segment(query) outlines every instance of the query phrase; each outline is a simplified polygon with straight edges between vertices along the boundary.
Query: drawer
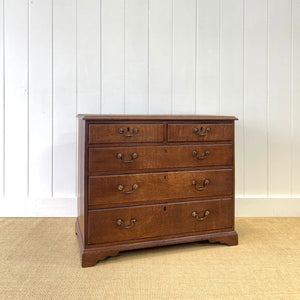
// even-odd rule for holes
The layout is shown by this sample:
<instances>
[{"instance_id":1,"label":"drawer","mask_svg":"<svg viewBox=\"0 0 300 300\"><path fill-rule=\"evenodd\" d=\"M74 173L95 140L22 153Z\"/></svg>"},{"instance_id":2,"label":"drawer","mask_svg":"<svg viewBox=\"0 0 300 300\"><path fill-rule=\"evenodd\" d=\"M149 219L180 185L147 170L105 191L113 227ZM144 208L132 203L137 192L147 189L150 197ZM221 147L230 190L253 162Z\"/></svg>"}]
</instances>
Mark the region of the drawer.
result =
<instances>
[{"instance_id":1,"label":"drawer","mask_svg":"<svg viewBox=\"0 0 300 300\"><path fill-rule=\"evenodd\" d=\"M106 172L113 171L126 172L130 170L160 169L181 168L191 167L232 165L233 161L233 149L232 145L220 145L206 144L208 145L168 146L134 147L89 148L89 172Z\"/></svg>"},{"instance_id":2,"label":"drawer","mask_svg":"<svg viewBox=\"0 0 300 300\"><path fill-rule=\"evenodd\" d=\"M88 244L98 244L133 240L184 234L190 234L190 235L212 230L229 228L233 226L233 214L232 199L225 199L221 200L197 201L192 202L151 205L89 211L88 215L89 219L88 228Z\"/></svg>"},{"instance_id":3,"label":"drawer","mask_svg":"<svg viewBox=\"0 0 300 300\"><path fill-rule=\"evenodd\" d=\"M93 176L89 176L88 195L88 202L90 207L101 204L102 207L113 207L121 204L132 205L139 202L158 202L177 199L194 198L213 196L221 196L232 195L233 187L233 173L230 168L225 170L186 171L178 172L171 172L149 173L127 175Z\"/></svg>"},{"instance_id":4,"label":"drawer","mask_svg":"<svg viewBox=\"0 0 300 300\"><path fill-rule=\"evenodd\" d=\"M194 123L196 124L168 124L168 142L183 142L216 141L224 141L233 140L233 125L229 124L200 124Z\"/></svg>"},{"instance_id":5,"label":"drawer","mask_svg":"<svg viewBox=\"0 0 300 300\"><path fill-rule=\"evenodd\" d=\"M164 124L135 124L122 123L118 124L89 124L89 144L104 143L112 143L151 142L162 142L164 139Z\"/></svg>"}]
</instances>

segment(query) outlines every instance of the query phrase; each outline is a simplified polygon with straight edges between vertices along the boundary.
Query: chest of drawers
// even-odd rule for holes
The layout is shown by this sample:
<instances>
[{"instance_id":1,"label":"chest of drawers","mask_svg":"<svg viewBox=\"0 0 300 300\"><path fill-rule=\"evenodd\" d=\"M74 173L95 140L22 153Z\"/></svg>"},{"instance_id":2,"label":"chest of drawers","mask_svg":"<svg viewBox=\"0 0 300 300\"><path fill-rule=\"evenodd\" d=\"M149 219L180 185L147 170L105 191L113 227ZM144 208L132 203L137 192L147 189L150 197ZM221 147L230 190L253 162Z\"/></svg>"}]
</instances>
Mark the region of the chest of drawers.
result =
<instances>
[{"instance_id":1,"label":"chest of drawers","mask_svg":"<svg viewBox=\"0 0 300 300\"><path fill-rule=\"evenodd\" d=\"M144 116L98 115L78 115L78 217L76 223L76 231L81 250L83 267L93 266L100 260L117 255L120 251L208 240L211 244L217 242L229 245L237 245L238 237L234 229L234 125L235 117L210 116L191 115L187 116L175 115L171 116L155 115Z\"/></svg>"}]
</instances>

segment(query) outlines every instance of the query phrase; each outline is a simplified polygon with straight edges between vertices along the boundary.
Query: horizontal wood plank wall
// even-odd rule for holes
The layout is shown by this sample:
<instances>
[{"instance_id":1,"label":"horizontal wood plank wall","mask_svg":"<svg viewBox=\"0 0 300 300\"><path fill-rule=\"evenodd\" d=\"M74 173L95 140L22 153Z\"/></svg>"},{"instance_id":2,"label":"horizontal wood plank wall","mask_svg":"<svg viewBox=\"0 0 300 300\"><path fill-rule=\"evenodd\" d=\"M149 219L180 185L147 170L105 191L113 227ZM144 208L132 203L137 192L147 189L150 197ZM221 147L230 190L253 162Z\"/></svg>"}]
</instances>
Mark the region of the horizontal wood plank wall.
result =
<instances>
[{"instance_id":1,"label":"horizontal wood plank wall","mask_svg":"<svg viewBox=\"0 0 300 300\"><path fill-rule=\"evenodd\" d=\"M239 118L236 129L236 175L237 215L300 216L300 84L300 2L296 0L214 0L210 1L200 0L98 0L50 0L40 1L18 0L0 0L0 196L0 210L2 216L70 216L76 213L76 117L76 113L105 113L160 114L177 113L222 114L235 115Z\"/></svg>"}]
</instances>

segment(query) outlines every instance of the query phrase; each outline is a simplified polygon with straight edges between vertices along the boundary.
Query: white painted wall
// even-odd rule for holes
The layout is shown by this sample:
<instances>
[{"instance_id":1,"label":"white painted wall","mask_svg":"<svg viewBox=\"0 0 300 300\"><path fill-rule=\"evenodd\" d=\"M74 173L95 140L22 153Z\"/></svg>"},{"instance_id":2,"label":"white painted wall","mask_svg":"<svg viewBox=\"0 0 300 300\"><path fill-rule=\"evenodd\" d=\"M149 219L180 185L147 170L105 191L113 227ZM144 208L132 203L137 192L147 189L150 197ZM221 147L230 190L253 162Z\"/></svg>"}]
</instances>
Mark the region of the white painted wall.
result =
<instances>
[{"instance_id":1,"label":"white painted wall","mask_svg":"<svg viewBox=\"0 0 300 300\"><path fill-rule=\"evenodd\" d=\"M76 216L76 113L162 114L185 113L236 115L240 120L236 123L236 216L300 216L300 0L0 0L0 195L0 216Z\"/></svg>"}]
</instances>

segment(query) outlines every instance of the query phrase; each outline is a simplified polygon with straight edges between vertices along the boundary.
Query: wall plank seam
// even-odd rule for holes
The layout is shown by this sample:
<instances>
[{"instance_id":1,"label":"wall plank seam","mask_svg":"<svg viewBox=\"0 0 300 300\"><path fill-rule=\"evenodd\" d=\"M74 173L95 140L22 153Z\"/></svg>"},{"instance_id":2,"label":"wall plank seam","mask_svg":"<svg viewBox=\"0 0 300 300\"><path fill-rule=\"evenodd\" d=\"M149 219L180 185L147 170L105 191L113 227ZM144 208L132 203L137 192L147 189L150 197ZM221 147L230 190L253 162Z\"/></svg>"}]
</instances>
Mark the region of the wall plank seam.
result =
<instances>
[{"instance_id":1,"label":"wall plank seam","mask_svg":"<svg viewBox=\"0 0 300 300\"><path fill-rule=\"evenodd\" d=\"M172 8L171 6L172 14L171 12L172 18L172 31L171 36L172 34L171 41L171 78L171 114L175 113L174 112L174 82L173 78L174 72L174 1L176 0L172 0Z\"/></svg>"},{"instance_id":2,"label":"wall plank seam","mask_svg":"<svg viewBox=\"0 0 300 300\"><path fill-rule=\"evenodd\" d=\"M267 55L266 53L267 61L267 93L266 110L267 130L267 195L269 198L270 194L270 148L269 144L270 128L270 109L269 111L270 103L270 95L269 91L270 87L270 76L269 67L270 63L269 52L270 45L269 36L270 28L269 7L269 0L265 0L267 1L267 17L266 15L267 21Z\"/></svg>"},{"instance_id":3,"label":"wall plank seam","mask_svg":"<svg viewBox=\"0 0 300 300\"><path fill-rule=\"evenodd\" d=\"M243 35L243 42L242 40L243 46L243 58L242 56L243 72L242 74L243 78L242 80L243 84L242 90L243 100L243 121L242 119L243 125L242 124L243 130L243 171L244 169L243 176L243 190L242 195L245 195L245 184L246 180L245 175L246 171L245 162L246 151L245 150L246 147L245 142L245 134L246 130L245 125L245 118L246 114L245 109L245 33L246 13L246 0L243 0L243 24L242 22L243 29L242 27Z\"/></svg>"},{"instance_id":4,"label":"wall plank seam","mask_svg":"<svg viewBox=\"0 0 300 300\"><path fill-rule=\"evenodd\" d=\"M219 0L219 116L221 113L221 105L222 101L221 90L221 86L222 76L221 78L222 70L221 56L222 50L222 0Z\"/></svg>"},{"instance_id":5,"label":"wall plank seam","mask_svg":"<svg viewBox=\"0 0 300 300\"><path fill-rule=\"evenodd\" d=\"M27 122L26 127L27 125L27 197L29 197L30 176L30 172L29 168L30 164L30 135L29 131L30 125L30 112L29 114L30 109L29 105L30 105L30 77L30 71L29 73L30 67L30 47L29 43L31 34L30 31L30 18L31 16L30 11L29 0L27 0L27 113L26 111L27 117Z\"/></svg>"},{"instance_id":6,"label":"wall plank seam","mask_svg":"<svg viewBox=\"0 0 300 300\"><path fill-rule=\"evenodd\" d=\"M294 72L293 65L293 60L294 56L293 47L293 37L294 39L293 30L293 0L289 0L291 1L290 20L291 20L290 24L291 30L291 34L290 38L291 42L290 49L291 49L290 56L290 105L291 109L290 110L291 130L290 137L292 142L294 139L294 116L293 112L294 107L293 90L293 70ZM294 165L291 161L291 165L290 172L291 183L293 183L294 167ZM291 160L293 159L294 155L294 147L293 143L291 143L290 152L290 156ZM293 184L292 184L290 186L290 195L293 195Z\"/></svg>"},{"instance_id":7,"label":"wall plank seam","mask_svg":"<svg viewBox=\"0 0 300 300\"><path fill-rule=\"evenodd\" d=\"M127 18L126 13L127 9L126 0L124 0L124 33L123 31L124 37L123 36L124 40L124 75L123 73L124 79L124 114L128 113L127 112L127 92L127 85L126 70L127 66L126 61L127 50L126 49L126 24Z\"/></svg>"},{"instance_id":8,"label":"wall plank seam","mask_svg":"<svg viewBox=\"0 0 300 300\"><path fill-rule=\"evenodd\" d=\"M2 57L3 61L2 74L3 77L1 82L3 91L2 92L2 103L1 103L3 111L2 112L3 119L2 122L2 158L1 156L2 162L2 172L1 189L2 187L1 193L4 198L5 192L5 173L6 175L5 168L5 121L6 123L5 116L5 63L6 65L5 44L6 41L5 36L5 0L2 0L2 15L3 13L2 28Z\"/></svg>"},{"instance_id":9,"label":"wall plank seam","mask_svg":"<svg viewBox=\"0 0 300 300\"><path fill-rule=\"evenodd\" d=\"M197 52L198 46L198 0L195 0L195 21L196 19L195 26L195 78L194 76L195 83L195 87L194 109L194 114L196 114L197 110L197 79L198 61L198 54L197 56L198 50Z\"/></svg>"},{"instance_id":10,"label":"wall plank seam","mask_svg":"<svg viewBox=\"0 0 300 300\"><path fill-rule=\"evenodd\" d=\"M102 64L102 54L103 36L103 31L102 33L103 27L103 20L102 11L102 0L100 0L99 11L99 16L100 20L99 25L100 43L99 52L100 73L100 77L99 92L99 100L100 104L99 113L102 114L103 106L103 88L102 71L103 73ZM78 20L77 21L78 23Z\"/></svg>"}]
</instances>

